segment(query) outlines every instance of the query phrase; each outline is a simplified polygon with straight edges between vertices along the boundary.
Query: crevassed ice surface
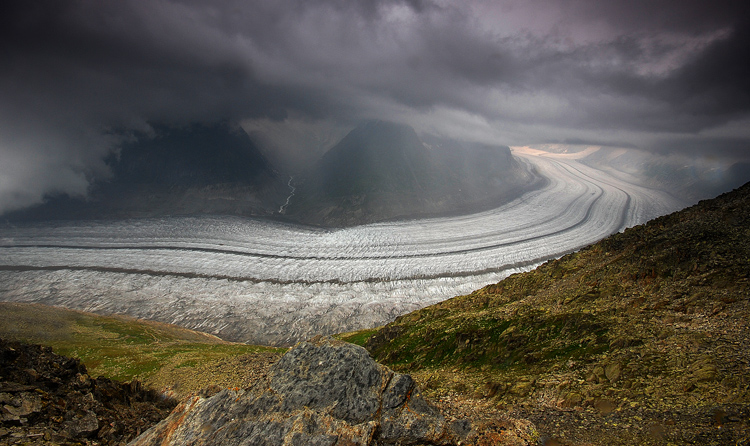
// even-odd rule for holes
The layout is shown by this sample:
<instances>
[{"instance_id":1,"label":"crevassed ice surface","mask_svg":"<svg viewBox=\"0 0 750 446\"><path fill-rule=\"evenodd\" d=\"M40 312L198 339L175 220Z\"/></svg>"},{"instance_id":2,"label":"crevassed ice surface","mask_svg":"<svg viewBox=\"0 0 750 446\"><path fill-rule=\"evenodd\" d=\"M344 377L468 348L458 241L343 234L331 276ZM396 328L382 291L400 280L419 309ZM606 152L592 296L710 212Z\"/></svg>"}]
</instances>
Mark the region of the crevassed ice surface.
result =
<instances>
[{"instance_id":1,"label":"crevassed ice surface","mask_svg":"<svg viewBox=\"0 0 750 446\"><path fill-rule=\"evenodd\" d=\"M102 313L120 313L168 322L214 333L226 339L283 346L319 333L327 334L381 325L406 312L468 292L587 245L610 234L678 209L684 205L667 194L618 179L566 157L521 155L521 159L550 180L546 186L494 210L464 216L382 223L337 230L323 230L256 219L228 217L188 217L97 222L48 223L0 230L0 300L36 302Z\"/></svg>"}]
</instances>

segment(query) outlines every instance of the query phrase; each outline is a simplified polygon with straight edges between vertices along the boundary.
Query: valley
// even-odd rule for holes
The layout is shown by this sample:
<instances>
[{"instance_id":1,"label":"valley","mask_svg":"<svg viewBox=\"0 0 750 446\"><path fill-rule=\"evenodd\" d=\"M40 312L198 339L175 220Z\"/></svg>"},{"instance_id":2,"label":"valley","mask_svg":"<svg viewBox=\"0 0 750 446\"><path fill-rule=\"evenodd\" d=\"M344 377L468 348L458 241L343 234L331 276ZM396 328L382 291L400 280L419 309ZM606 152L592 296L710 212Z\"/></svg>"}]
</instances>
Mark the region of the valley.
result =
<instances>
[{"instance_id":1,"label":"valley","mask_svg":"<svg viewBox=\"0 0 750 446\"><path fill-rule=\"evenodd\" d=\"M545 185L495 209L469 215L384 222L338 229L326 229L248 217L194 216L139 219L7 224L0 229L0 301L44 303L103 314L115 313L167 322L212 333L226 340L284 346L318 334L337 333L382 325L405 313L468 292L587 245L616 232L678 209L687 204L662 191L646 188L581 163L573 156L518 149L514 154L521 163L547 180Z\"/></svg>"}]
</instances>

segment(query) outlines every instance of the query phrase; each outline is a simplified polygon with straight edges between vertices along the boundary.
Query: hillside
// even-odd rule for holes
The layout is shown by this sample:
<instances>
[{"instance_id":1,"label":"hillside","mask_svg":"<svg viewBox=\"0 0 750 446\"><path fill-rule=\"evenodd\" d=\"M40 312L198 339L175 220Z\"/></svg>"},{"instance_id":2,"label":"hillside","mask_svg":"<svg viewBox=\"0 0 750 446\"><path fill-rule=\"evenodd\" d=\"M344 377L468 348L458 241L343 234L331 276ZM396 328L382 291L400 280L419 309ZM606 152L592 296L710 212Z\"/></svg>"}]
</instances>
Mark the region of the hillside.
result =
<instances>
[{"instance_id":1,"label":"hillside","mask_svg":"<svg viewBox=\"0 0 750 446\"><path fill-rule=\"evenodd\" d=\"M295 194L284 214L295 221L325 226L347 226L398 218L467 213L496 206L540 185L542 180L525 165L512 156L508 147L467 143L429 136L419 136L410 126L382 121L372 121L355 128L325 154L297 183Z\"/></svg>"},{"instance_id":2,"label":"hillside","mask_svg":"<svg viewBox=\"0 0 750 446\"><path fill-rule=\"evenodd\" d=\"M479 290L409 314L376 331L343 338L364 343L377 359L399 371L412 373L428 394L476 406L509 408L518 416L527 417L559 444L733 444L747 440L750 423L750 183L734 191L614 235L590 247Z\"/></svg>"},{"instance_id":3,"label":"hillside","mask_svg":"<svg viewBox=\"0 0 750 446\"><path fill-rule=\"evenodd\" d=\"M500 416L488 420L448 416L420 397L414 382L408 375L399 375L376 363L363 348L320 336L290 350L256 347L225 342L213 336L171 325L117 316L108 317L40 305L0 303L0 398L4 404L0 418L0 444L122 444L143 433L134 444L185 444L190 439L201 438L201 444L249 444L284 444L284 437L294 437L294 444L344 444L474 444L478 446L536 444L536 431L529 421ZM164 419L181 399L174 412L151 431L145 429ZM41 342L44 346L24 344L14 340ZM175 399L163 398L165 388ZM59 351L74 357L58 356Z\"/></svg>"},{"instance_id":4,"label":"hillside","mask_svg":"<svg viewBox=\"0 0 750 446\"><path fill-rule=\"evenodd\" d=\"M57 354L81 359L92 377L100 376L120 381L137 379L152 388L167 391L177 397L211 386L232 387L244 387L261 375L286 350L226 342L214 336L173 325L121 316L105 316L41 305L0 302L0 338L48 346Z\"/></svg>"},{"instance_id":5,"label":"hillside","mask_svg":"<svg viewBox=\"0 0 750 446\"><path fill-rule=\"evenodd\" d=\"M538 443L536 431L527 421L501 418L486 426L476 420L447 417L421 396L420 390L410 376L396 373L373 360L363 347L319 336L308 341L299 343L270 368L268 374L246 389L226 389L212 395L194 395L182 401L168 417L133 441L132 446L181 446L186 444L207 446L288 445L364 446L392 445L495 446L530 446Z\"/></svg>"}]
</instances>

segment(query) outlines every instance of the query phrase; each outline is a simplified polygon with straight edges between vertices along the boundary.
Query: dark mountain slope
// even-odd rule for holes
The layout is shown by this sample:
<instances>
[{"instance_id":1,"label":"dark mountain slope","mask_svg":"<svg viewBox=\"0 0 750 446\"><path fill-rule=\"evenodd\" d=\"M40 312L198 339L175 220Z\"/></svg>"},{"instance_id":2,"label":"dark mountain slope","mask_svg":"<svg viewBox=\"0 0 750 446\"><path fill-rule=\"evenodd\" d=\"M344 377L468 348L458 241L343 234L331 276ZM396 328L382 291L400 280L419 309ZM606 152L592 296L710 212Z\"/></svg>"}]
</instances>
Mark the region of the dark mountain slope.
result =
<instances>
[{"instance_id":1,"label":"dark mountain slope","mask_svg":"<svg viewBox=\"0 0 750 446\"><path fill-rule=\"evenodd\" d=\"M233 128L226 122L214 124L196 124L179 128L155 126L155 136L143 136L122 146L119 156L107 160L113 174L111 179L93 184L89 198L85 200L73 199L66 196L52 197L43 205L8 215L10 220L51 219L121 218L153 216L195 214L270 215L276 211L288 193L285 178L281 178L243 130Z\"/></svg>"},{"instance_id":2,"label":"dark mountain slope","mask_svg":"<svg viewBox=\"0 0 750 446\"><path fill-rule=\"evenodd\" d=\"M307 173L286 211L288 217L298 221L327 226L344 226L398 218L465 213L497 205L541 184L540 179L512 157L507 147L469 144L431 137L420 138L411 127L383 121L373 121L356 128L325 154Z\"/></svg>"},{"instance_id":3,"label":"dark mountain slope","mask_svg":"<svg viewBox=\"0 0 750 446\"><path fill-rule=\"evenodd\" d=\"M317 165L319 177L326 195L334 197L341 197L375 192L396 193L408 190L415 191L438 186L431 182L430 171L435 168L434 161L413 130L406 126L378 121L356 128L324 155Z\"/></svg>"},{"instance_id":4,"label":"dark mountain slope","mask_svg":"<svg viewBox=\"0 0 750 446\"><path fill-rule=\"evenodd\" d=\"M190 187L208 185L218 183L236 183L252 185L264 176L274 177L272 167L246 134L240 129L232 129L226 122L213 125L194 124L183 128L155 127L156 137L149 139L143 139L126 144L122 149L119 158L110 160L114 176L113 185L149 184L170 187Z\"/></svg>"},{"instance_id":5,"label":"dark mountain slope","mask_svg":"<svg viewBox=\"0 0 750 446\"><path fill-rule=\"evenodd\" d=\"M398 370L411 371L424 386L441 395L451 389L470 398L490 399L500 405L513 405L543 430L565 444L593 440L602 444L733 444L747 440L750 424L750 183L732 192L614 235L594 245L472 293L405 315L375 333L366 344L375 357Z\"/></svg>"}]
</instances>

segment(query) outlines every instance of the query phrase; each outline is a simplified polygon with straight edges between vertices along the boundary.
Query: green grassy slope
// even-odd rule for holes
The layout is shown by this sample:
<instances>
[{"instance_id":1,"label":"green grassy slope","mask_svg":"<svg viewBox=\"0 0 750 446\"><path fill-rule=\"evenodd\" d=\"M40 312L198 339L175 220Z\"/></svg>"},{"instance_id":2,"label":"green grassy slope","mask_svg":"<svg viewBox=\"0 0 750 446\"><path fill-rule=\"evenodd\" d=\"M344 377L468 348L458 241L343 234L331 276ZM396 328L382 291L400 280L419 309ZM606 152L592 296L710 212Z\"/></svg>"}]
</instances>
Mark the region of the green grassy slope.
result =
<instances>
[{"instance_id":1,"label":"green grassy slope","mask_svg":"<svg viewBox=\"0 0 750 446\"><path fill-rule=\"evenodd\" d=\"M179 395L212 384L240 387L245 377L241 376L241 367L235 371L230 367L216 367L217 364L240 364L251 361L269 362L281 355L285 350L226 342L214 336L163 323L135 319L123 316L101 316L93 314L34 304L0 303L0 337L50 346L58 354L80 358L92 376L103 376L121 381L140 380L157 388L172 387Z\"/></svg>"}]
</instances>

